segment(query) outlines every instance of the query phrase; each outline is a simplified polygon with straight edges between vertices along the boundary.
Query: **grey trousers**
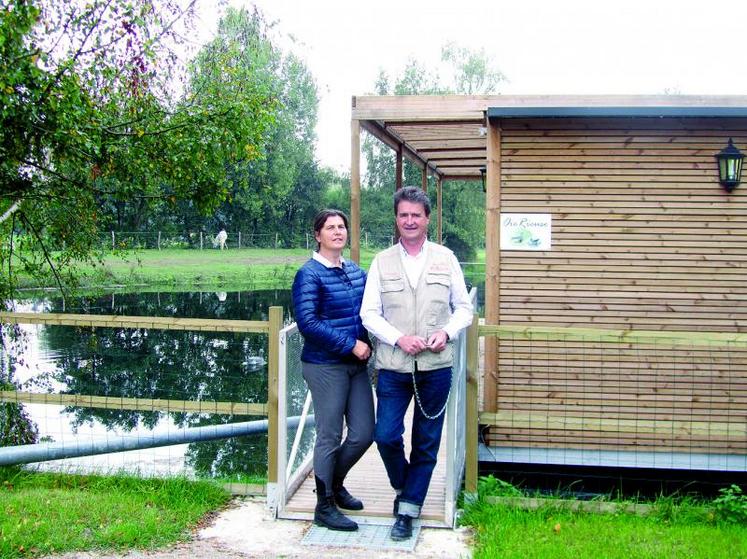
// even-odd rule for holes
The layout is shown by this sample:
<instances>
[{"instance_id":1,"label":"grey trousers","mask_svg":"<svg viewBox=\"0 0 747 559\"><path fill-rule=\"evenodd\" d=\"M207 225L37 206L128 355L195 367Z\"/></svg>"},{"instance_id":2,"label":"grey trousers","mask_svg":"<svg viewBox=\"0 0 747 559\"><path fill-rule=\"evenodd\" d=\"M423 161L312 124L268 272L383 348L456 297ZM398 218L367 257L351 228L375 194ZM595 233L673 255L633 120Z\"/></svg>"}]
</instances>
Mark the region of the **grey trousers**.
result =
<instances>
[{"instance_id":1,"label":"grey trousers","mask_svg":"<svg viewBox=\"0 0 747 559\"><path fill-rule=\"evenodd\" d=\"M365 364L314 364L302 362L302 373L311 392L314 408L316 431L316 442L314 450L313 463L315 475L324 482L327 495L332 495L333 481L343 479L372 443L374 426L374 410L372 390ZM347 427L347 433L344 441L342 441L343 419Z\"/></svg>"}]
</instances>

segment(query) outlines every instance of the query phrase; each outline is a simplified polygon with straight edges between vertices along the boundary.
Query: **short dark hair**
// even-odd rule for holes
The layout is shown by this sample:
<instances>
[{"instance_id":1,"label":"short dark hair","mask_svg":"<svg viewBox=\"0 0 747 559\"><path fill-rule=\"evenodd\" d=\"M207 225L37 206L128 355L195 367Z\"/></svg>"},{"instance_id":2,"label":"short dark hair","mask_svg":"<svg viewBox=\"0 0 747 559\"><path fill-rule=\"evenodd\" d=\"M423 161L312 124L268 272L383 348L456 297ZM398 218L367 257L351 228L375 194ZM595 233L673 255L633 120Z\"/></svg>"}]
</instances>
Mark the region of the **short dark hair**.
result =
<instances>
[{"instance_id":1,"label":"short dark hair","mask_svg":"<svg viewBox=\"0 0 747 559\"><path fill-rule=\"evenodd\" d=\"M314 218L313 229L315 234L319 233L329 218L335 216L339 217L344 221L345 228L349 230L349 223L347 215L340 210L334 209L325 209L318 212ZM317 241L317 251L319 248L319 244Z\"/></svg>"},{"instance_id":2,"label":"short dark hair","mask_svg":"<svg viewBox=\"0 0 747 559\"><path fill-rule=\"evenodd\" d=\"M394 213L396 218L398 211L398 206L401 201L405 201L423 205L426 217L429 217L431 210L430 200L425 192L417 186L406 186L396 191L394 195Z\"/></svg>"}]
</instances>

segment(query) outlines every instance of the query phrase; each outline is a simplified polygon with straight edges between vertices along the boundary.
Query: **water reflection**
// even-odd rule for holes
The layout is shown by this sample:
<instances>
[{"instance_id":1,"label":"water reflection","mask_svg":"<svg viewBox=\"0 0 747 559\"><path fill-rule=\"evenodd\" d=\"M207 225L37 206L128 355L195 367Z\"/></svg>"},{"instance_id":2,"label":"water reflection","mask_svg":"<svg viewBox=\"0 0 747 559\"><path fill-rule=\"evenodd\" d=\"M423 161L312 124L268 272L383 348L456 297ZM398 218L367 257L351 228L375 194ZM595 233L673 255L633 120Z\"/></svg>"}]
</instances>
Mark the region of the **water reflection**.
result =
<instances>
[{"instance_id":1,"label":"water reflection","mask_svg":"<svg viewBox=\"0 0 747 559\"><path fill-rule=\"evenodd\" d=\"M37 328L39 351L26 352L26 359L10 358L15 381L24 390L130 398L251 402L267 402L267 335L111 328L82 328L63 326L46 326ZM65 304L60 298L19 302L19 306L49 312L266 320L269 306L284 306L286 322L290 322L290 295L286 290L256 292L111 294L100 297L84 297ZM180 412L136 411L65 407L59 421L67 421L71 431L94 427L109 432L128 432L199 426L259 419L255 417L223 416ZM197 474L214 476L265 475L267 464L266 435L190 444L185 451L186 465ZM43 365L28 360L35 355ZM40 406L47 414L49 406Z\"/></svg>"}]
</instances>

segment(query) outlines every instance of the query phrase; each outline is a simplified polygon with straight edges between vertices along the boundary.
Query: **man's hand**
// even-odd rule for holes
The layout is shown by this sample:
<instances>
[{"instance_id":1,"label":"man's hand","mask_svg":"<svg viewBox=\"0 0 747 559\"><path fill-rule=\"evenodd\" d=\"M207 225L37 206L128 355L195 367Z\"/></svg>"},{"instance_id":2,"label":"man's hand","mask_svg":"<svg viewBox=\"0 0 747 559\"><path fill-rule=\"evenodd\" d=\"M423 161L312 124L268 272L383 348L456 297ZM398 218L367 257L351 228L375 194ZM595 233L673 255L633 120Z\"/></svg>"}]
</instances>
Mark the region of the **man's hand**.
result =
<instances>
[{"instance_id":1,"label":"man's hand","mask_svg":"<svg viewBox=\"0 0 747 559\"><path fill-rule=\"evenodd\" d=\"M364 342L360 340L356 340L356 344L352 350L352 352L359 360L364 361L370 357L371 353L371 349L369 345Z\"/></svg>"},{"instance_id":2,"label":"man's hand","mask_svg":"<svg viewBox=\"0 0 747 559\"><path fill-rule=\"evenodd\" d=\"M406 335L399 338L396 343L404 352L410 355L417 355L426 349L426 340L419 336L406 336Z\"/></svg>"},{"instance_id":3,"label":"man's hand","mask_svg":"<svg viewBox=\"0 0 747 559\"><path fill-rule=\"evenodd\" d=\"M427 349L435 353L439 353L445 349L448 338L448 334L443 330L439 330L434 332L427 341Z\"/></svg>"}]
</instances>

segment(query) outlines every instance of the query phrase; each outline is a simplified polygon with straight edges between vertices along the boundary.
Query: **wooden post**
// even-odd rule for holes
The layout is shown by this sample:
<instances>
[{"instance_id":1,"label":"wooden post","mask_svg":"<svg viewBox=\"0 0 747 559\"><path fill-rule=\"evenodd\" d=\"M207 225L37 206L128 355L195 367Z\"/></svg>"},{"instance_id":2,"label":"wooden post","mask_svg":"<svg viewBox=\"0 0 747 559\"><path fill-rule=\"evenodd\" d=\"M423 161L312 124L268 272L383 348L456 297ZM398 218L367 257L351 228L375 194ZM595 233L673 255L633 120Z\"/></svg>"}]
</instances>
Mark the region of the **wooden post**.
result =
<instances>
[{"instance_id":1,"label":"wooden post","mask_svg":"<svg viewBox=\"0 0 747 559\"><path fill-rule=\"evenodd\" d=\"M479 316L476 312L473 316L473 322L467 331L466 340L467 345L466 360L467 373L466 383L466 423L465 436L466 440L465 477L465 493L477 494L478 462L478 399L479 355Z\"/></svg>"},{"instance_id":2,"label":"wooden post","mask_svg":"<svg viewBox=\"0 0 747 559\"><path fill-rule=\"evenodd\" d=\"M160 252L161 246L161 231L158 231L157 246L157 248Z\"/></svg>"},{"instance_id":3,"label":"wooden post","mask_svg":"<svg viewBox=\"0 0 747 559\"><path fill-rule=\"evenodd\" d=\"M398 191L403 187L403 151L401 143L396 150L395 165L395 190ZM395 217L395 222L393 225L393 244L399 241L399 231L398 231Z\"/></svg>"},{"instance_id":4,"label":"wooden post","mask_svg":"<svg viewBox=\"0 0 747 559\"><path fill-rule=\"evenodd\" d=\"M395 164L396 162L395 177L395 189L400 190L403 186L403 152L402 145L399 145L395 153L396 153Z\"/></svg>"},{"instance_id":5,"label":"wooden post","mask_svg":"<svg viewBox=\"0 0 747 559\"><path fill-rule=\"evenodd\" d=\"M238 234L238 246L237 248L241 249L241 232L239 229Z\"/></svg>"},{"instance_id":6,"label":"wooden post","mask_svg":"<svg viewBox=\"0 0 747 559\"><path fill-rule=\"evenodd\" d=\"M351 260L360 264L360 199L361 195L360 172L360 121L356 119L351 119L351 197L350 220L350 252Z\"/></svg>"},{"instance_id":7,"label":"wooden post","mask_svg":"<svg viewBox=\"0 0 747 559\"><path fill-rule=\"evenodd\" d=\"M438 175L436 180L437 194L437 240L438 244L443 244L443 215L442 208L443 204L442 195L442 179L440 175Z\"/></svg>"},{"instance_id":8,"label":"wooden post","mask_svg":"<svg viewBox=\"0 0 747 559\"><path fill-rule=\"evenodd\" d=\"M283 308L278 306L270 306L268 316L269 320L268 361L268 400L267 404L268 418L268 471L267 478L269 483L278 483L278 452L286 450L278 448L278 429L279 425L278 410L278 390L280 337L280 332L282 328Z\"/></svg>"},{"instance_id":9,"label":"wooden post","mask_svg":"<svg viewBox=\"0 0 747 559\"><path fill-rule=\"evenodd\" d=\"M113 230L111 231L112 245L112 250L115 250L115 234Z\"/></svg>"},{"instance_id":10,"label":"wooden post","mask_svg":"<svg viewBox=\"0 0 747 559\"><path fill-rule=\"evenodd\" d=\"M200 250L204 249L203 248L203 233L204 232L200 231Z\"/></svg>"},{"instance_id":11,"label":"wooden post","mask_svg":"<svg viewBox=\"0 0 747 559\"><path fill-rule=\"evenodd\" d=\"M500 323L500 203L501 169L501 130L498 122L488 121L487 144L486 208L486 249L485 294L485 324L498 325ZM497 411L497 381L499 372L497 367L498 341L496 337L490 335L485 341L484 386L484 411L493 412Z\"/></svg>"},{"instance_id":12,"label":"wooden post","mask_svg":"<svg viewBox=\"0 0 747 559\"><path fill-rule=\"evenodd\" d=\"M274 248L276 249L278 248L279 240L278 234L276 231L275 237Z\"/></svg>"}]
</instances>

